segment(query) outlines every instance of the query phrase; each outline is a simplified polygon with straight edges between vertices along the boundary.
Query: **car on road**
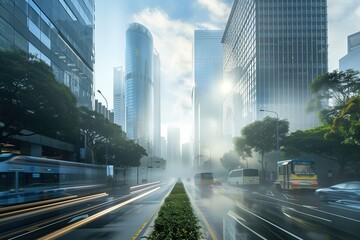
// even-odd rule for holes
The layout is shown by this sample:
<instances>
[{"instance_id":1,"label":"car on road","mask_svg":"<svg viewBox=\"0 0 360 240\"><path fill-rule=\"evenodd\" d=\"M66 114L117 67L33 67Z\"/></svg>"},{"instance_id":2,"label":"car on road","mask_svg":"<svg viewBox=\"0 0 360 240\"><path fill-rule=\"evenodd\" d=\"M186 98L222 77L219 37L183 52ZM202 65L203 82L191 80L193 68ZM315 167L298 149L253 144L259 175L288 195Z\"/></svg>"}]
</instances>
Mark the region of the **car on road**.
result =
<instances>
[{"instance_id":1,"label":"car on road","mask_svg":"<svg viewBox=\"0 0 360 240\"><path fill-rule=\"evenodd\" d=\"M340 183L327 188L321 188L316 190L315 193L319 198L322 201L326 201L347 200L355 200L360 201L360 181L353 181L351 182Z\"/></svg>"}]
</instances>

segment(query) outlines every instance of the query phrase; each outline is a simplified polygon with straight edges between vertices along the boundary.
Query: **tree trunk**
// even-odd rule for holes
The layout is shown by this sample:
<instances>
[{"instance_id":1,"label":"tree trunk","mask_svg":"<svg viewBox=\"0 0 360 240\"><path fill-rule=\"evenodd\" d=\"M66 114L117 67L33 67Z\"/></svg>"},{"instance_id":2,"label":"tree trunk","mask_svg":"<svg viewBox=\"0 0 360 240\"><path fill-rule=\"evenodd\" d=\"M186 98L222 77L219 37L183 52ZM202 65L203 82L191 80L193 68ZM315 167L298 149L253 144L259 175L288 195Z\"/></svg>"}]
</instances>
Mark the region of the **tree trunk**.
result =
<instances>
[{"instance_id":1,"label":"tree trunk","mask_svg":"<svg viewBox=\"0 0 360 240\"><path fill-rule=\"evenodd\" d=\"M262 175L263 181L266 177L266 175L264 165L264 157L265 153L263 152L261 152L261 159L262 171Z\"/></svg>"}]
</instances>

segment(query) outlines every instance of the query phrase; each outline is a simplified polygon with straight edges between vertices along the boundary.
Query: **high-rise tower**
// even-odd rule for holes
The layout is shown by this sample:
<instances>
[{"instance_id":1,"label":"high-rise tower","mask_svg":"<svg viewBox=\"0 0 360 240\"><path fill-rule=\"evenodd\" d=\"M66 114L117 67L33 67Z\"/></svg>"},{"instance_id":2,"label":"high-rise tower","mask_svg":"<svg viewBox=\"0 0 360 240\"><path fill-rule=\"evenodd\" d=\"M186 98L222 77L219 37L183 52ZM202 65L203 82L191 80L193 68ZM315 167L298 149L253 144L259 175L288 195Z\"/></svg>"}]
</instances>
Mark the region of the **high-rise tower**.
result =
<instances>
[{"instance_id":1,"label":"high-rise tower","mask_svg":"<svg viewBox=\"0 0 360 240\"><path fill-rule=\"evenodd\" d=\"M153 61L153 40L150 31L144 26L138 23L132 23L127 30L126 35L125 83L126 93L126 133L128 138L138 141L141 145L147 149L153 144Z\"/></svg>"},{"instance_id":2,"label":"high-rise tower","mask_svg":"<svg viewBox=\"0 0 360 240\"><path fill-rule=\"evenodd\" d=\"M315 113L310 114L306 112L306 104L311 98L311 94L308 88L314 78L328 71L327 22L327 0L308 1L288 0L235 0L229 17L222 41L224 45L224 77L233 83L233 91L227 95L224 104L225 131L233 135L240 135L240 129L253 121L265 117L264 113L258 111L263 109L277 112L280 118L289 120L291 131L313 127L319 123Z\"/></svg>"},{"instance_id":3,"label":"high-rise tower","mask_svg":"<svg viewBox=\"0 0 360 240\"><path fill-rule=\"evenodd\" d=\"M124 131L126 130L125 119L125 87L124 72L122 67L115 67L113 71L113 83L114 89L113 87L114 111L114 123L122 127L123 132Z\"/></svg>"},{"instance_id":4,"label":"high-rise tower","mask_svg":"<svg viewBox=\"0 0 360 240\"><path fill-rule=\"evenodd\" d=\"M223 47L221 43L223 32L222 30L195 30L194 35L193 69L195 86L193 96L194 120L194 148L195 166L203 164L204 160L202 156L204 156L203 152L207 148L214 148L221 147L222 123L222 116L221 93L219 90L223 80Z\"/></svg>"},{"instance_id":5,"label":"high-rise tower","mask_svg":"<svg viewBox=\"0 0 360 240\"><path fill-rule=\"evenodd\" d=\"M347 39L347 45L348 51L347 49L347 54L339 60L339 70L343 71L347 69L354 69L360 71L360 31L355 33L348 36Z\"/></svg>"},{"instance_id":6,"label":"high-rise tower","mask_svg":"<svg viewBox=\"0 0 360 240\"><path fill-rule=\"evenodd\" d=\"M154 155L159 156L161 156L161 63L159 53L156 51L154 51L153 65L154 69L153 70L154 76L153 80L154 100L154 150Z\"/></svg>"}]
</instances>

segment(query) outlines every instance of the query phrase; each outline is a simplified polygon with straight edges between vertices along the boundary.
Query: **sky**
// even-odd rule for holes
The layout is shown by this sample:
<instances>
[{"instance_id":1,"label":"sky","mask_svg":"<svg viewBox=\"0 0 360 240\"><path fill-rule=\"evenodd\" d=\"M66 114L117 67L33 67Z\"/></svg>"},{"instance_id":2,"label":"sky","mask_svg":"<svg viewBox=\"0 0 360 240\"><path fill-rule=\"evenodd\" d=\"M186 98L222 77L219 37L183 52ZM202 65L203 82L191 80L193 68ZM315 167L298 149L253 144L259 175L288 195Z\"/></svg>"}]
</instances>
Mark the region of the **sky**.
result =
<instances>
[{"instance_id":1,"label":"sky","mask_svg":"<svg viewBox=\"0 0 360 240\"><path fill-rule=\"evenodd\" d=\"M147 27L152 34L154 41L154 46L160 55L161 67L162 101L161 105L162 115L162 136L166 136L166 125L181 127L181 143L188 142L192 128L192 114L191 91L193 86L192 71L192 52L193 34L195 29L224 29L234 0L95 0L95 82L94 86L95 98L104 101L101 95L96 92L100 90L107 99L109 104L109 108L113 109L113 67L125 66L125 36L129 23L138 22ZM356 32L360 31L360 0L328 0L328 27L329 59L329 72L338 69L338 60L345 55L347 50L347 36Z\"/></svg>"}]
</instances>

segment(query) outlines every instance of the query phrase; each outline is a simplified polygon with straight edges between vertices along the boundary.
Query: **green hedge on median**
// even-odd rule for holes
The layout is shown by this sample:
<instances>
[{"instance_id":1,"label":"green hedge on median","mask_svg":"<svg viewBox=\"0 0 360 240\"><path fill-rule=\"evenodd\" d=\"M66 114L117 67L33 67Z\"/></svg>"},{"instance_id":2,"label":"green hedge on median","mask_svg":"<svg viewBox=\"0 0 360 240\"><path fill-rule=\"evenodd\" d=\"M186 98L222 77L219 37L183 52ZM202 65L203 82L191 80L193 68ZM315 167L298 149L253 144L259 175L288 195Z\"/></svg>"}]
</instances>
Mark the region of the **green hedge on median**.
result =
<instances>
[{"instance_id":1,"label":"green hedge on median","mask_svg":"<svg viewBox=\"0 0 360 240\"><path fill-rule=\"evenodd\" d=\"M148 239L153 240L178 239L187 239L191 240L200 239L201 235L198 220L194 213L189 199L186 193L184 188L183 183L179 182L175 184L175 185L169 196L165 200L164 204L160 209L157 217L155 223L154 230L148 238Z\"/></svg>"}]
</instances>

